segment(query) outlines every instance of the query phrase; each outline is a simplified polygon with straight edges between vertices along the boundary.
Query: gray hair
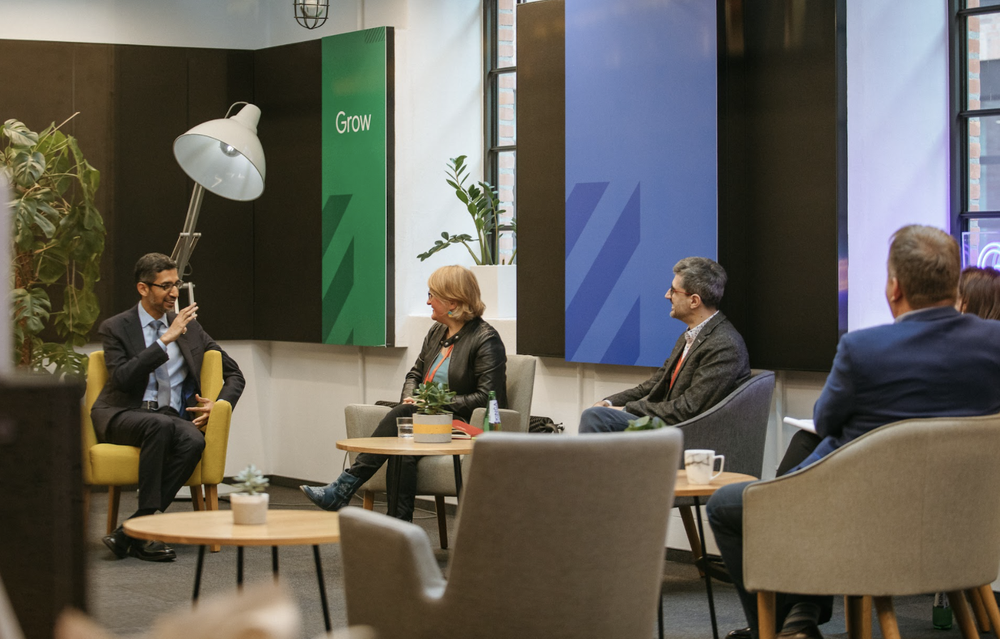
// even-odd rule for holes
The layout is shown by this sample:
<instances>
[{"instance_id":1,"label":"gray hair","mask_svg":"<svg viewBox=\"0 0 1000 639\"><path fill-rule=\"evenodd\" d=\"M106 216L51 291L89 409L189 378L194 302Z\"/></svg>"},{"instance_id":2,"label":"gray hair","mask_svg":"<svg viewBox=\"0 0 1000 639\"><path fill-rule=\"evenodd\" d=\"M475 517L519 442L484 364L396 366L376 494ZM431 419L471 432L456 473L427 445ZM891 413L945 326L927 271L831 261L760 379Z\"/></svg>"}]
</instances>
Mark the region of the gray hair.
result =
<instances>
[{"instance_id":1,"label":"gray hair","mask_svg":"<svg viewBox=\"0 0 1000 639\"><path fill-rule=\"evenodd\" d=\"M698 294L705 306L717 309L723 296L727 278L726 270L718 263L710 259L702 257L688 257L679 261L673 268L673 272L682 279L685 290L691 294Z\"/></svg>"}]
</instances>

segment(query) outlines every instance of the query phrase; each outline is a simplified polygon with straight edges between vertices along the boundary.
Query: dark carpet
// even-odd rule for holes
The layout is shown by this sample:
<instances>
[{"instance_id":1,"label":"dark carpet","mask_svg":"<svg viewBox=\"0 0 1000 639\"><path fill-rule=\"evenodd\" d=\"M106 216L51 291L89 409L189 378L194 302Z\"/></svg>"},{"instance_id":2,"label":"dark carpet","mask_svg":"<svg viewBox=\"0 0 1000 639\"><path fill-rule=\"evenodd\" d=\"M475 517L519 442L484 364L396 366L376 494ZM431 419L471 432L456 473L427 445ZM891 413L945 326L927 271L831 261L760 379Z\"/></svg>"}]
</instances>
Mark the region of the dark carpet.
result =
<instances>
[{"instance_id":1,"label":"dark carpet","mask_svg":"<svg viewBox=\"0 0 1000 639\"><path fill-rule=\"evenodd\" d=\"M106 493L93 494L88 527L89 613L101 624L119 636L145 632L159 615L190 606L198 552L195 546L174 545L178 560L160 565L129 558L117 561L101 542L106 520ZM704 639L712 636L705 588L692 564L680 561L664 561L664 601L665 635L673 639ZM324 632L317 580L311 547L283 547L280 551L280 578L300 606L304 637L313 638ZM950 630L935 630L931 624L932 596L899 597L895 603L901 635L910 639L956 639L961 635L956 625ZM237 550L226 546L218 553L206 553L201 590L201 597L235 590ZM321 546L322 563L333 629L347 626L339 545ZM730 630L746 625L733 586L713 582L720 638ZM267 547L245 549L245 584L271 579L271 552ZM296 488L271 487L271 508L314 508ZM449 552L439 548L435 513L418 509L414 522L426 530L441 567L445 566ZM821 628L826 637L846 637L842 598L836 601L834 618ZM129 491L121 496L121 518L131 514L136 506L135 491ZM170 510L191 510L190 501L177 501ZM882 636L873 619L873 637ZM449 516L449 532L453 534L453 518ZM656 627L650 629L650 637L656 637ZM222 502L221 508L228 509L228 502Z\"/></svg>"}]
</instances>

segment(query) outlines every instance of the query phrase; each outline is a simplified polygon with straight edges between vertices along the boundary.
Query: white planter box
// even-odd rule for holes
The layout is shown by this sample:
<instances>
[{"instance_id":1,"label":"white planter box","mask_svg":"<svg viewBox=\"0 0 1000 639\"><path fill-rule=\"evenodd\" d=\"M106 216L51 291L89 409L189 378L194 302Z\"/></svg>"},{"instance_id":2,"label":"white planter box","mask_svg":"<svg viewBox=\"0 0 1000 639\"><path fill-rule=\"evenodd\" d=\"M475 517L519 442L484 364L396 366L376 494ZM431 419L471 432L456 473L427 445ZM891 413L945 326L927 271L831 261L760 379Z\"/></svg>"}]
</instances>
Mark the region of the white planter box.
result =
<instances>
[{"instance_id":1,"label":"white planter box","mask_svg":"<svg viewBox=\"0 0 1000 639\"><path fill-rule=\"evenodd\" d=\"M243 493L235 493L230 495L230 503L233 514L234 524L247 525L258 525L266 523L266 519L269 502L269 494L265 493L261 493L254 495Z\"/></svg>"},{"instance_id":2,"label":"white planter box","mask_svg":"<svg viewBox=\"0 0 1000 639\"><path fill-rule=\"evenodd\" d=\"M517 298L516 292L517 270L516 265L504 265L500 266L471 266L471 270L476 277L481 291L481 298L486 306L484 317L501 319L516 318L517 306L516 302Z\"/></svg>"},{"instance_id":3,"label":"white planter box","mask_svg":"<svg viewBox=\"0 0 1000 639\"><path fill-rule=\"evenodd\" d=\"M414 433L413 440L416 443L447 443L451 441L451 426L453 419L452 414L431 415L427 415L419 413L413 413L413 429Z\"/></svg>"}]
</instances>

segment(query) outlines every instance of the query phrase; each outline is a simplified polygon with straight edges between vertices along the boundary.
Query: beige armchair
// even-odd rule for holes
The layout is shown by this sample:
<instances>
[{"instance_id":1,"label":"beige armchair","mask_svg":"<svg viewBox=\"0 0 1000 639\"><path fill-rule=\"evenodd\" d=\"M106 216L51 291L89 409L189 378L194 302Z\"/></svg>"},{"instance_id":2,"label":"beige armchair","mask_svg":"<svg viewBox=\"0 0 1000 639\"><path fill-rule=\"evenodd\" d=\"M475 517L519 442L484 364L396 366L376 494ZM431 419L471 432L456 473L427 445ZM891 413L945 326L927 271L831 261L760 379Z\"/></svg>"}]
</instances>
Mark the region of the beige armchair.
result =
<instances>
[{"instance_id":1,"label":"beige armchair","mask_svg":"<svg viewBox=\"0 0 1000 639\"><path fill-rule=\"evenodd\" d=\"M508 355L506 364L507 392L509 408L500 410L502 427L505 432L528 432L536 364L536 358L528 355ZM456 496L454 464L450 457L422 457L418 463L417 495L433 495L435 500L441 548L446 549L448 545L445 509L445 496ZM385 406L354 404L344 408L348 438L369 437L390 409ZM363 504L365 509L372 510L376 493L386 491L386 467L384 466L363 485ZM481 424L485 415L485 410L481 408L474 411L471 420L471 424ZM351 453L350 459L353 464L355 454Z\"/></svg>"},{"instance_id":2,"label":"beige armchair","mask_svg":"<svg viewBox=\"0 0 1000 639\"><path fill-rule=\"evenodd\" d=\"M916 419L890 424L870 432L809 467L774 480L750 485L744 493L744 583L749 591L758 593L760 639L773 639L775 632L775 592L848 596L849 631L852 637L863 634L863 596L873 596L884 638L899 638L891 597L943 591L948 594L965 639L979 637L962 591L977 589L990 610L994 628L1000 621L989 585L997 576L1000 557L1000 451L1000 416L983 417Z\"/></svg>"},{"instance_id":3,"label":"beige armchair","mask_svg":"<svg viewBox=\"0 0 1000 639\"><path fill-rule=\"evenodd\" d=\"M531 637L589 639L648 637L655 621L662 572L663 546L682 447L682 434L674 428L625 434L596 434L585 437L551 437L523 434L487 434L478 439L461 500L456 538L446 581L439 569L426 534L418 526L351 507L340 511L341 543L348 624L372 625L380 638L490 638Z\"/></svg>"}]
</instances>

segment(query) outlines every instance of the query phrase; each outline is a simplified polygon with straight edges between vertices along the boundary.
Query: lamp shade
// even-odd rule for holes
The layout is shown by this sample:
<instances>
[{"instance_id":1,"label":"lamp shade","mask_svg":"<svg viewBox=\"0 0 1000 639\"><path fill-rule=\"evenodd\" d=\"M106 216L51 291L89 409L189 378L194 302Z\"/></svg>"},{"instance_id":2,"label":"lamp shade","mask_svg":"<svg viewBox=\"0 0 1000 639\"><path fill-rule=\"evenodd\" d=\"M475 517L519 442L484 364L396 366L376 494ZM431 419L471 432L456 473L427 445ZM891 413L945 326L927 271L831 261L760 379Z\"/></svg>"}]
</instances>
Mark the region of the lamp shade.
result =
<instances>
[{"instance_id":1,"label":"lamp shade","mask_svg":"<svg viewBox=\"0 0 1000 639\"><path fill-rule=\"evenodd\" d=\"M177 138L174 143L174 152L176 160L188 176L210 192L228 199L243 201L254 200L263 193L265 178L265 159L261 144L256 134L261 111L256 105L246 104L237 114L229 118L218 119L199 124Z\"/></svg>"}]
</instances>

